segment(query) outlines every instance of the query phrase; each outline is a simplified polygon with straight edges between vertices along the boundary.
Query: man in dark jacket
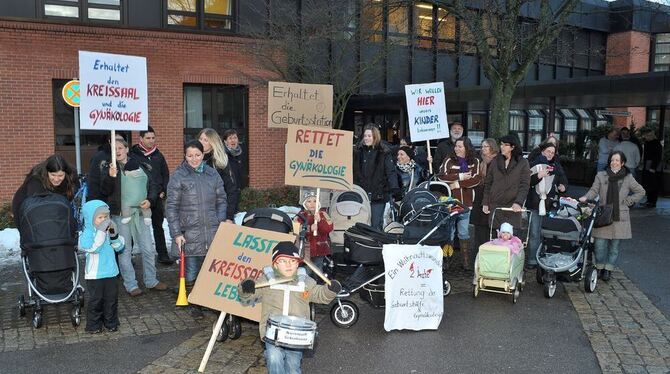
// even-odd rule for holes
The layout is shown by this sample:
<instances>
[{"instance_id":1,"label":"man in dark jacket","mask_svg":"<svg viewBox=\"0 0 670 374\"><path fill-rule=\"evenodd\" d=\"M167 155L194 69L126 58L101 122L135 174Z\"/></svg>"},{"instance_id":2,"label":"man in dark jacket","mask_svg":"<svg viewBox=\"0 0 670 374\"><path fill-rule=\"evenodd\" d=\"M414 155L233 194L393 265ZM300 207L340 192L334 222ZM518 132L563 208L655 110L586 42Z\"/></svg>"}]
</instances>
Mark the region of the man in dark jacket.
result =
<instances>
[{"instance_id":1,"label":"man in dark jacket","mask_svg":"<svg viewBox=\"0 0 670 374\"><path fill-rule=\"evenodd\" d=\"M463 136L464 131L464 127L462 123L458 122L453 122L450 126L450 137L441 141L437 146L435 153L432 158L433 173L438 173L443 162L448 158L452 151L454 146L455 142Z\"/></svg>"},{"instance_id":2,"label":"man in dark jacket","mask_svg":"<svg viewBox=\"0 0 670 374\"><path fill-rule=\"evenodd\" d=\"M155 245L158 256L157 261L162 264L170 265L175 262L168 255L163 228L164 214L164 203L166 196L167 187L169 180L169 169L165 158L156 145L156 137L154 129L149 125L147 130L139 132L140 138L140 142L131 148L131 152L138 160L142 160L148 166L149 176L158 187L158 198L155 204L151 205L152 217L152 225Z\"/></svg>"},{"instance_id":3,"label":"man in dark jacket","mask_svg":"<svg viewBox=\"0 0 670 374\"><path fill-rule=\"evenodd\" d=\"M647 201L645 206L648 208L655 208L657 202L659 189L661 189L662 181L662 156L663 152L662 145L653 131L649 130L643 133L644 145L642 183L647 195Z\"/></svg>"}]
</instances>

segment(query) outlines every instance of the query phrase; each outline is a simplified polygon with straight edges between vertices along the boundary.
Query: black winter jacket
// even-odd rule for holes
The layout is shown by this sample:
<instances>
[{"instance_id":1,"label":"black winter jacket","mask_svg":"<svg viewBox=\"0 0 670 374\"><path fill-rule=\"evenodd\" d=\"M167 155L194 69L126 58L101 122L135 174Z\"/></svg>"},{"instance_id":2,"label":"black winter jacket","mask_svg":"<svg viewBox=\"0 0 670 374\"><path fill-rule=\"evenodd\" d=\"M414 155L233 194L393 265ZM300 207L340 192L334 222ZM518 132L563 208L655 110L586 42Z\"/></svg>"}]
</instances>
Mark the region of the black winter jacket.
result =
<instances>
[{"instance_id":1,"label":"black winter jacket","mask_svg":"<svg viewBox=\"0 0 670 374\"><path fill-rule=\"evenodd\" d=\"M549 205L554 197L558 195L558 192L557 188L559 184L563 184L567 189L568 185L568 180L560 164L555 156L551 162L546 162L546 159L540 155L530 161L529 165L531 168L536 165L545 163L555 168L551 174L554 175L552 190L548 195L545 201L545 208L547 212L552 208ZM535 192L535 186L539 183L541 179L537 177L537 173L530 176L530 187L526 202L526 207L535 210L539 209L539 205L541 200L539 195Z\"/></svg>"},{"instance_id":2,"label":"black winter jacket","mask_svg":"<svg viewBox=\"0 0 670 374\"><path fill-rule=\"evenodd\" d=\"M227 198L227 210L226 217L230 220L234 220L234 217L238 210L238 206L240 197L240 187L237 181L230 158L227 166L223 169L216 168L213 164L212 153L210 152L209 154L205 154L204 159L207 165L215 169L222 179Z\"/></svg>"},{"instance_id":3,"label":"black winter jacket","mask_svg":"<svg viewBox=\"0 0 670 374\"><path fill-rule=\"evenodd\" d=\"M90 161L89 170L87 177L87 200L105 200L100 190L100 186L102 181L101 168L101 164L104 162L108 162L111 158L111 147L109 143L98 146L98 152L94 155Z\"/></svg>"},{"instance_id":4,"label":"black winter jacket","mask_svg":"<svg viewBox=\"0 0 670 374\"><path fill-rule=\"evenodd\" d=\"M139 160L144 161L146 165L150 166L149 173L150 171L150 176L159 187L158 193L165 192L167 191L167 187L169 180L169 176L170 172L167 163L163 154L157 149L149 155L145 157L143 150L136 144L131 148L130 152Z\"/></svg>"},{"instance_id":5,"label":"black winter jacket","mask_svg":"<svg viewBox=\"0 0 670 374\"><path fill-rule=\"evenodd\" d=\"M368 194L371 201L375 202L386 201L389 193L397 193L399 190L398 179L395 166L390 156L389 150L382 146L372 147L360 145L354 149L353 166L353 173L354 183L362 187Z\"/></svg>"}]
</instances>

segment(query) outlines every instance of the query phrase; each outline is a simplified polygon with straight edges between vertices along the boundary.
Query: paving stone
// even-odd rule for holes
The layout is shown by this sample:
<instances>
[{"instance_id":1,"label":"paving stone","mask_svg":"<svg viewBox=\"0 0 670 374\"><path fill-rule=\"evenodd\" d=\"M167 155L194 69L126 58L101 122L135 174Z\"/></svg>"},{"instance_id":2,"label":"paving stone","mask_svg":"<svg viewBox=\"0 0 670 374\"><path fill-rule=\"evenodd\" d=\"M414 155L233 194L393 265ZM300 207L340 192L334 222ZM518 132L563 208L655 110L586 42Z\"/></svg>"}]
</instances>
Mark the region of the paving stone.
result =
<instances>
[{"instance_id":1,"label":"paving stone","mask_svg":"<svg viewBox=\"0 0 670 374\"><path fill-rule=\"evenodd\" d=\"M665 374L670 373L670 367L666 366L667 365L660 366L656 366L648 365L650 366L646 366L646 369L649 374Z\"/></svg>"},{"instance_id":2,"label":"paving stone","mask_svg":"<svg viewBox=\"0 0 670 374\"><path fill-rule=\"evenodd\" d=\"M622 365L624 373L631 374L647 374L647 372L643 365Z\"/></svg>"}]
</instances>

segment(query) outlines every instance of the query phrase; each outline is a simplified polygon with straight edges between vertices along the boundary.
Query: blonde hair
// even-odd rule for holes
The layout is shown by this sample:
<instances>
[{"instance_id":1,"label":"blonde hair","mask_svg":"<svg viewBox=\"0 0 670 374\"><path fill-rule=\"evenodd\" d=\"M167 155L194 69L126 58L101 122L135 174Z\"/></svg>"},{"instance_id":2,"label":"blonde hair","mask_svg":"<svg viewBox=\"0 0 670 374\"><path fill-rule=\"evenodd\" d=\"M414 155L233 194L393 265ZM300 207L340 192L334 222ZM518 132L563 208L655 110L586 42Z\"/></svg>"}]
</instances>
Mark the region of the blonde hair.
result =
<instances>
[{"instance_id":1,"label":"blonde hair","mask_svg":"<svg viewBox=\"0 0 670 374\"><path fill-rule=\"evenodd\" d=\"M203 134L207 137L208 141L212 148L212 156L213 164L216 168L221 169L225 169L228 164L228 157L223 147L223 143L218 133L214 129L210 128L203 128L198 134L198 140Z\"/></svg>"}]
</instances>

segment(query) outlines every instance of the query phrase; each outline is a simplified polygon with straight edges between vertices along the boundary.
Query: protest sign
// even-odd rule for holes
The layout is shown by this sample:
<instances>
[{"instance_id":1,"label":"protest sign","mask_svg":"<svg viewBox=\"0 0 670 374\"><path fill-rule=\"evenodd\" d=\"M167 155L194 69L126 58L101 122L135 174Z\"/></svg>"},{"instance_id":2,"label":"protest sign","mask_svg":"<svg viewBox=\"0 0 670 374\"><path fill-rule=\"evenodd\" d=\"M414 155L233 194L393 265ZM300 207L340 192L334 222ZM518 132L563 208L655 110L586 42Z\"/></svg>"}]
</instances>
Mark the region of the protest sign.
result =
<instances>
[{"instance_id":1,"label":"protest sign","mask_svg":"<svg viewBox=\"0 0 670 374\"><path fill-rule=\"evenodd\" d=\"M306 84L282 82L268 82L268 128L285 128L289 125L299 125L321 127L332 127L333 99L333 89L332 85L326 85Z\"/></svg>"},{"instance_id":2,"label":"protest sign","mask_svg":"<svg viewBox=\"0 0 670 374\"><path fill-rule=\"evenodd\" d=\"M405 88L410 135L412 142L416 142L434 139L449 138L449 132L447 120L446 107L443 82L436 82L423 84L406 85Z\"/></svg>"},{"instance_id":3,"label":"protest sign","mask_svg":"<svg viewBox=\"0 0 670 374\"><path fill-rule=\"evenodd\" d=\"M353 135L352 131L335 130L327 128L317 128L294 125L289 125L288 130L285 157L285 184L289 185L325 188L336 190L350 190L353 184L352 162L353 156Z\"/></svg>"},{"instance_id":4,"label":"protest sign","mask_svg":"<svg viewBox=\"0 0 670 374\"><path fill-rule=\"evenodd\" d=\"M148 99L146 58L142 57L92 52L79 51L80 105L80 129L99 130L126 130L133 131L146 130L148 125Z\"/></svg>"},{"instance_id":5,"label":"protest sign","mask_svg":"<svg viewBox=\"0 0 670 374\"><path fill-rule=\"evenodd\" d=\"M383 246L383 255L385 271L385 316L384 327L386 331L406 329L411 330L437 329L441 321L443 314L442 256L442 250L438 246L404 245L391 244Z\"/></svg>"},{"instance_id":6,"label":"protest sign","mask_svg":"<svg viewBox=\"0 0 670 374\"><path fill-rule=\"evenodd\" d=\"M260 303L252 306L240 304L237 292L237 285L246 278L258 279L263 273L263 267L271 265L271 258L272 250L277 243L283 241L295 241L294 235L256 229L224 222L220 224L200 271L193 289L188 298L189 303L200 305L210 308L256 321L260 321L261 315Z\"/></svg>"}]
</instances>

